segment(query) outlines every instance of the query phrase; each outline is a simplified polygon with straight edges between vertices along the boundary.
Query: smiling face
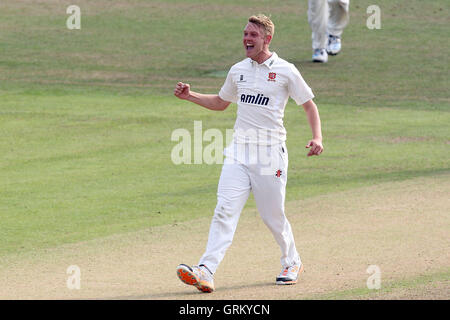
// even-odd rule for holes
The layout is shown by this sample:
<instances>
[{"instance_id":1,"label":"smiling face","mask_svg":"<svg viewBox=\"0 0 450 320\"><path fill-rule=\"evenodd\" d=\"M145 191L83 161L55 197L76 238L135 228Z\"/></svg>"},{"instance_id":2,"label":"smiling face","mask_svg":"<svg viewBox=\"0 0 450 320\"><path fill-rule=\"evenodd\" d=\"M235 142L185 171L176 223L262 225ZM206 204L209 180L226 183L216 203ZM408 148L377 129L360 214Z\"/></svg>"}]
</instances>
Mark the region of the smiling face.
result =
<instances>
[{"instance_id":1,"label":"smiling face","mask_svg":"<svg viewBox=\"0 0 450 320\"><path fill-rule=\"evenodd\" d=\"M270 57L269 46L272 36L270 35L266 35L263 28L256 24L249 21L244 30L243 38L243 42L244 48L246 52L246 56L259 63L263 62Z\"/></svg>"}]
</instances>

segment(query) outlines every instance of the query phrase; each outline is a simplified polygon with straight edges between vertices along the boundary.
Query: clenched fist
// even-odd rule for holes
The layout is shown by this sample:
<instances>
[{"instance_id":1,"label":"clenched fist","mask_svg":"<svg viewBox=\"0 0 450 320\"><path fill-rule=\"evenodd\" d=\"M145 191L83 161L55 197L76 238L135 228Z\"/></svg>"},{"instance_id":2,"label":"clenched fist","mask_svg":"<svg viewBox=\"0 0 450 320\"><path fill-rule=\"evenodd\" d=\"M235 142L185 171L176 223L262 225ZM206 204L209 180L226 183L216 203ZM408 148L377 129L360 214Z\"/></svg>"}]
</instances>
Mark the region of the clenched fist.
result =
<instances>
[{"instance_id":1,"label":"clenched fist","mask_svg":"<svg viewBox=\"0 0 450 320\"><path fill-rule=\"evenodd\" d=\"M190 93L190 86L191 85L180 82L179 81L174 90L174 95L181 99L186 99L189 97Z\"/></svg>"}]
</instances>

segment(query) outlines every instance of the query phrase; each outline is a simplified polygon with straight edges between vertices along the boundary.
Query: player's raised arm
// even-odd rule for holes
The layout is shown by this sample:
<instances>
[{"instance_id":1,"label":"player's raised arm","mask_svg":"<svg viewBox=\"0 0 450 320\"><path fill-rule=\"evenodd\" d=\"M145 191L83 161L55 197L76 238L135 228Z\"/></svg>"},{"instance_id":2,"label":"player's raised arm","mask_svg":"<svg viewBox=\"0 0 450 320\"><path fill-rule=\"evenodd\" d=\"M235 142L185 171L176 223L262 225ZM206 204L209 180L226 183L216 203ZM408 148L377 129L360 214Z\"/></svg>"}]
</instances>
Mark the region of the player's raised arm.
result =
<instances>
[{"instance_id":1,"label":"player's raised arm","mask_svg":"<svg viewBox=\"0 0 450 320\"><path fill-rule=\"evenodd\" d=\"M208 109L218 111L222 111L226 109L230 103L230 102L224 100L219 97L219 95L209 94L203 94L195 92L190 90L190 85L179 81L174 90L174 95L181 99L190 101Z\"/></svg>"},{"instance_id":2,"label":"player's raised arm","mask_svg":"<svg viewBox=\"0 0 450 320\"><path fill-rule=\"evenodd\" d=\"M307 156L320 155L323 151L322 138L321 123L319 114L318 109L316 105L312 99L303 104L303 107L306 113L308 121L312 131L313 139L307 143L306 148L311 148Z\"/></svg>"}]
</instances>

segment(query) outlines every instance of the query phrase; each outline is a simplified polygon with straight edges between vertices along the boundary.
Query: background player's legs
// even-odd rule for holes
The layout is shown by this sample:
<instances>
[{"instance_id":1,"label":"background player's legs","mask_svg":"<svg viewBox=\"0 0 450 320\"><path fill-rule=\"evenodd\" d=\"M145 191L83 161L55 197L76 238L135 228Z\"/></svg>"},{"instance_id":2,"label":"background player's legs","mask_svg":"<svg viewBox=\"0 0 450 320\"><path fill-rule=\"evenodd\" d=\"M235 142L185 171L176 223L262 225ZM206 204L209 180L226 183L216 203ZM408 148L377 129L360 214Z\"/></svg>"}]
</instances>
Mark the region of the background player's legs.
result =
<instances>
[{"instance_id":1,"label":"background player's legs","mask_svg":"<svg viewBox=\"0 0 450 320\"><path fill-rule=\"evenodd\" d=\"M287 179L287 169L288 165L287 152L283 158L280 153L279 168L274 170L273 174L260 174L261 170L256 166L250 166L250 176L252 188L257 207L263 221L270 230L281 249L281 263L284 268L301 262L296 248L291 226L285 215L284 209L285 195L285 191ZM281 171L278 177L276 173L278 169ZM285 153L287 151L284 145Z\"/></svg>"},{"instance_id":2,"label":"background player's legs","mask_svg":"<svg viewBox=\"0 0 450 320\"><path fill-rule=\"evenodd\" d=\"M217 197L218 199L213 218L210 227L209 236L205 253L201 258L199 264L203 264L207 266L211 272L215 273L218 266L222 260L228 247L231 245L241 212L249 196L251 187L247 168L243 165L238 163L230 164L225 163L223 166L221 176L219 181Z\"/></svg>"},{"instance_id":3,"label":"background player's legs","mask_svg":"<svg viewBox=\"0 0 450 320\"><path fill-rule=\"evenodd\" d=\"M329 11L328 3L327 0L308 0L308 22L311 28L312 32L312 49L325 49L327 44L328 39L326 34L327 30Z\"/></svg>"},{"instance_id":4,"label":"background player's legs","mask_svg":"<svg viewBox=\"0 0 450 320\"><path fill-rule=\"evenodd\" d=\"M341 37L344 28L345 28L349 21L349 0L328 0L329 10L329 16L327 30L328 34Z\"/></svg>"}]
</instances>

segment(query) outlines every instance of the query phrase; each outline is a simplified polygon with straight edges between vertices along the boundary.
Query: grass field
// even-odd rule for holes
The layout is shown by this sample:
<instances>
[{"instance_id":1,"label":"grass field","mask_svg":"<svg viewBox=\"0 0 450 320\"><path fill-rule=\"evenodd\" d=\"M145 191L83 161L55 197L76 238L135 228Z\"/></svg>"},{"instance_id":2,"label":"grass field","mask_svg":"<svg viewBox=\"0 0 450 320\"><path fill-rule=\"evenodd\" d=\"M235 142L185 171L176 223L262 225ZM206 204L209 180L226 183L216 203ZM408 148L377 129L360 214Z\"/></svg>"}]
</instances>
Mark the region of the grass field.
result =
<instances>
[{"instance_id":1,"label":"grass field","mask_svg":"<svg viewBox=\"0 0 450 320\"><path fill-rule=\"evenodd\" d=\"M176 142L171 141L171 132L180 127L193 132L194 121L203 121L203 129L217 128L224 132L234 126L236 106L232 105L223 113L208 111L173 97L172 90L177 81L189 82L194 90L217 93L230 66L244 57L241 47L241 33L247 17L256 12L271 14L276 26L275 37L271 46L280 56L296 64L315 94L323 124L325 152L319 158L307 159L304 145L311 135L302 109L290 101L285 114L290 162L287 195L288 203L364 188L421 178L447 177L450 170L450 108L448 72L450 49L447 39L449 1L376 1L382 11L382 29L369 31L366 26L366 9L373 1L359 1L351 4L351 21L343 36L343 52L323 66L311 63L310 32L306 17L306 2L293 1L163 1L123 0L76 1L81 10L81 30L68 30L66 8L73 3L65 0L21 1L6 0L0 3L0 179L0 261L9 261L18 254L22 257L66 244L72 244L210 217L215 205L220 165L174 165L169 157ZM450 263L447 252L441 252L447 259L439 268L448 270ZM351 290L337 297L360 294ZM253 210L255 204L250 200L245 210Z\"/></svg>"}]
</instances>

